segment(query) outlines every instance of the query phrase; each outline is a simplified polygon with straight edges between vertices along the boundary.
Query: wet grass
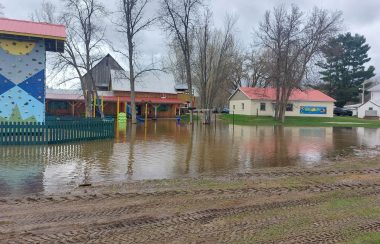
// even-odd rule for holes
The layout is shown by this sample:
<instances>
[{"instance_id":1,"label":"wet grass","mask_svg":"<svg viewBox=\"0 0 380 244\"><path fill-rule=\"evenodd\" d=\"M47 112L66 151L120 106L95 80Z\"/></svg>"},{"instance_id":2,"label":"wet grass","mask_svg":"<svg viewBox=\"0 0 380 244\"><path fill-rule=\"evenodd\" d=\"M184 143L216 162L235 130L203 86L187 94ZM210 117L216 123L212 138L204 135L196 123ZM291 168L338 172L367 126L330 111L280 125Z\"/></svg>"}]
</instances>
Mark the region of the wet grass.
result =
<instances>
[{"instance_id":1,"label":"wet grass","mask_svg":"<svg viewBox=\"0 0 380 244\"><path fill-rule=\"evenodd\" d=\"M352 240L347 242L347 243L358 244L380 244L380 233L378 232L369 232L371 233L362 234L358 234L361 235L357 237Z\"/></svg>"},{"instance_id":2,"label":"wet grass","mask_svg":"<svg viewBox=\"0 0 380 244\"><path fill-rule=\"evenodd\" d=\"M248 239L253 242L271 242L291 236L304 235L307 233L310 235L331 231L342 234L344 236L351 236L357 238L347 243L378 243L379 238L378 233L356 233L352 228L356 226L356 221L366 219L376 219L380 217L379 207L376 206L377 197L346 197L349 191L342 191L340 192L326 193L314 199L325 199L325 202L304 208L279 209L267 212L263 215L256 216L254 217L263 219L275 216L280 220L277 224L270 225L250 238ZM244 215L239 218L245 221Z\"/></svg>"},{"instance_id":3,"label":"wet grass","mask_svg":"<svg viewBox=\"0 0 380 244\"><path fill-rule=\"evenodd\" d=\"M271 117L260 116L260 117L255 116L243 115L222 114L220 117L224 122L229 123L234 123L238 125L256 125L269 126L280 125L287 126L291 126L324 127L357 127L376 128L380 128L380 120L375 120L361 119L354 117L337 117L329 118L307 117L287 117L284 123L275 120Z\"/></svg>"}]
</instances>

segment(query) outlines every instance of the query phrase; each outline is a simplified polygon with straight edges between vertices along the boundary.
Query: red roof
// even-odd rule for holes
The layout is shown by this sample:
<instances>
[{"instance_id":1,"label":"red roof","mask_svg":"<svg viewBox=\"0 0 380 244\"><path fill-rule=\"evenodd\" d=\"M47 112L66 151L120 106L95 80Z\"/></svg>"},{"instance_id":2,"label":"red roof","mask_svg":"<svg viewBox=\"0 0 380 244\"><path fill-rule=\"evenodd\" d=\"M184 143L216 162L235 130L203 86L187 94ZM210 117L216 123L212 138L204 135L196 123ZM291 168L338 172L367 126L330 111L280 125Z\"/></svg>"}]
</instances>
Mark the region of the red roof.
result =
<instances>
[{"instance_id":1,"label":"red roof","mask_svg":"<svg viewBox=\"0 0 380 244\"><path fill-rule=\"evenodd\" d=\"M146 102L154 104L181 104L184 103L180 100L176 98L152 98L146 97L148 98L140 97L136 97L136 103L144 103ZM118 97L120 102L129 102L131 101L130 97L124 97L108 96L104 96L104 101L110 101L117 102L118 99Z\"/></svg>"},{"instance_id":2,"label":"red roof","mask_svg":"<svg viewBox=\"0 0 380 244\"><path fill-rule=\"evenodd\" d=\"M27 36L39 37L51 39L65 40L66 36L65 27L64 25L60 25L44 23L35 22L29 21L17 20L4 18L0 18L0 33Z\"/></svg>"},{"instance_id":3,"label":"red roof","mask_svg":"<svg viewBox=\"0 0 380 244\"><path fill-rule=\"evenodd\" d=\"M312 89L307 89L309 90L294 90L291 95L289 99L289 101L300 101L321 102L335 102L336 100L325 94L320 91ZM240 88L239 88L246 96L252 100L266 100L275 101L276 99L276 89L274 88L268 88L246 87L242 87Z\"/></svg>"}]
</instances>

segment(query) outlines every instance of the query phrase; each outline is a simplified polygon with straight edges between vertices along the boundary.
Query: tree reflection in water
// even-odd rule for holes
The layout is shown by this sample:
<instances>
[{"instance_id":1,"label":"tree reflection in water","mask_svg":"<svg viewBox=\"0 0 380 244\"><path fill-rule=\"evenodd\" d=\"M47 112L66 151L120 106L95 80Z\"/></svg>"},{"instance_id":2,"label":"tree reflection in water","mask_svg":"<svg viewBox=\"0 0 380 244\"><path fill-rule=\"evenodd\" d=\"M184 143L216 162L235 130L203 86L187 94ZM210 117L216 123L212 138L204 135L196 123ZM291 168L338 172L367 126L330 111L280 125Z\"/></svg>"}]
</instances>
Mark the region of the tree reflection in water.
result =
<instances>
[{"instance_id":1,"label":"tree reflection in water","mask_svg":"<svg viewBox=\"0 0 380 244\"><path fill-rule=\"evenodd\" d=\"M192 125L186 124L177 125L174 120L163 120L155 122L150 121L147 126L143 124L133 125L127 124L126 130L118 131L115 140L103 140L62 145L42 146L26 146L22 147L6 146L0 147L0 195L66 191L84 183L109 183L128 180L173 178L187 176L196 177L202 174L213 175L224 175L247 171L257 168L268 167L279 167L297 165L316 165L337 155L352 155L360 148L380 146L380 129L350 128L335 128L252 126L227 125L222 123L206 125L196 123Z\"/></svg>"}]
</instances>

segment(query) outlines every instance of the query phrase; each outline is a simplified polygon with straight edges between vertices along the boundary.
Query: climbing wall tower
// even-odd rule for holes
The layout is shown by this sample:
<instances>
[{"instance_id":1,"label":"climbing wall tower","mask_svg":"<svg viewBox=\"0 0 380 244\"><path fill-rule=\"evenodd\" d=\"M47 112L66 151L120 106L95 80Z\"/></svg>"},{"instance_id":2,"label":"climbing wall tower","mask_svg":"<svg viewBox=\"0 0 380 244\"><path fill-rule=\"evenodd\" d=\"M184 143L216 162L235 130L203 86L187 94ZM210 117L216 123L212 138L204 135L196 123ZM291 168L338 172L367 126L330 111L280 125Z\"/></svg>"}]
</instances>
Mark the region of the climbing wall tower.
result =
<instances>
[{"instance_id":1,"label":"climbing wall tower","mask_svg":"<svg viewBox=\"0 0 380 244\"><path fill-rule=\"evenodd\" d=\"M45 87L46 51L63 52L64 48L65 32L64 26L60 25L53 25L49 24L15 20L0 18L0 122L45 122Z\"/></svg>"}]
</instances>

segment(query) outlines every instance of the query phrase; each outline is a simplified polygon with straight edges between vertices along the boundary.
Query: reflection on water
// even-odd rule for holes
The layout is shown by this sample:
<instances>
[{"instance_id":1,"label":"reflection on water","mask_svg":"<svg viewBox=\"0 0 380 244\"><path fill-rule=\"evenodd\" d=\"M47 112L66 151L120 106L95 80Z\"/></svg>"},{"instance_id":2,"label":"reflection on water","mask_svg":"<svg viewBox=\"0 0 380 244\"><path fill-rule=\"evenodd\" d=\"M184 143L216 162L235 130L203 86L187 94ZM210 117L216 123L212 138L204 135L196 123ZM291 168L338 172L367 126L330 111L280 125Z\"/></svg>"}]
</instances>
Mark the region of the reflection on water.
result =
<instances>
[{"instance_id":1,"label":"reflection on water","mask_svg":"<svg viewBox=\"0 0 380 244\"><path fill-rule=\"evenodd\" d=\"M20 147L9 146L0 148L0 195L36 193L40 192L51 193L67 191L83 183L116 182L127 180L172 178L187 176L195 177L200 174L209 174L216 175L240 172L262 167L276 167L298 165L314 165L335 155L354 153L356 148L380 146L380 129L352 128L321 128L257 126L236 126L221 124L207 126L199 124L191 125L176 125L175 121L165 120L166 121L150 122L147 127L143 125L132 126L128 125L127 130L117 130L115 140L109 140L79 143L70 145L59 145Z\"/></svg>"}]
</instances>

